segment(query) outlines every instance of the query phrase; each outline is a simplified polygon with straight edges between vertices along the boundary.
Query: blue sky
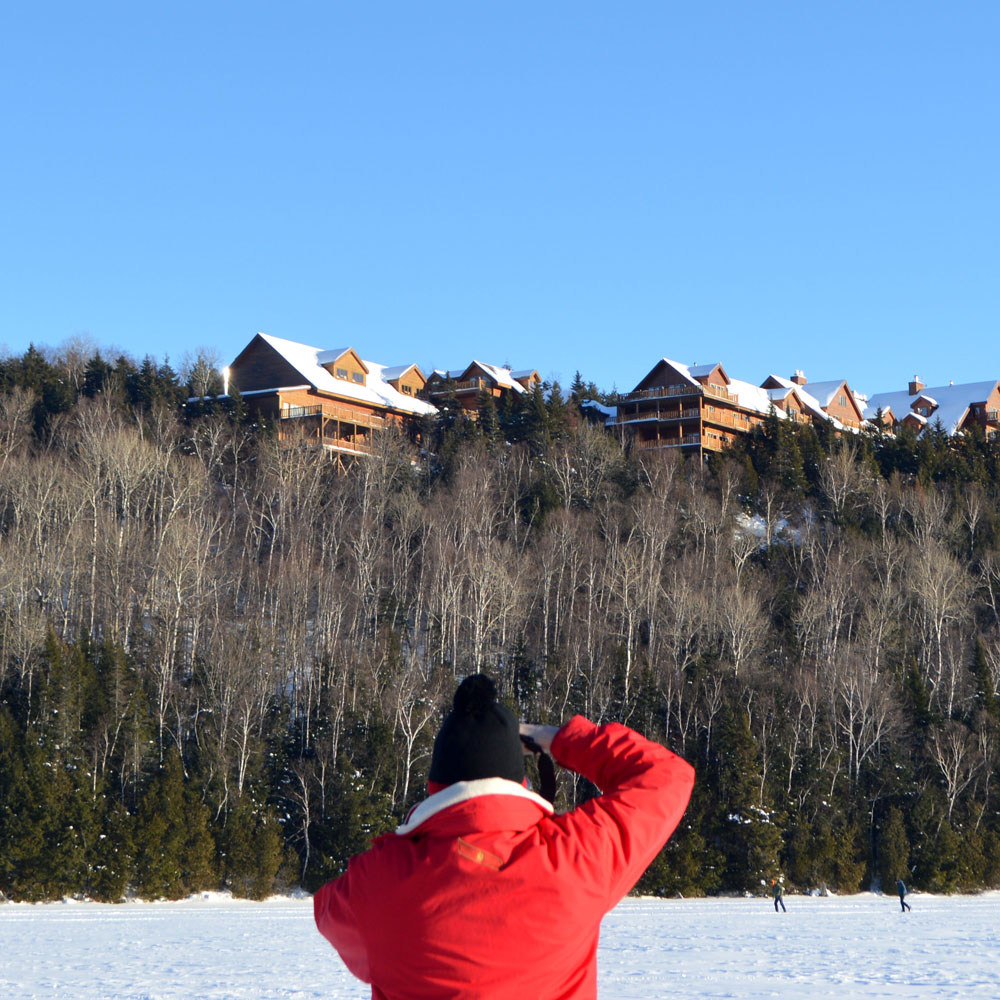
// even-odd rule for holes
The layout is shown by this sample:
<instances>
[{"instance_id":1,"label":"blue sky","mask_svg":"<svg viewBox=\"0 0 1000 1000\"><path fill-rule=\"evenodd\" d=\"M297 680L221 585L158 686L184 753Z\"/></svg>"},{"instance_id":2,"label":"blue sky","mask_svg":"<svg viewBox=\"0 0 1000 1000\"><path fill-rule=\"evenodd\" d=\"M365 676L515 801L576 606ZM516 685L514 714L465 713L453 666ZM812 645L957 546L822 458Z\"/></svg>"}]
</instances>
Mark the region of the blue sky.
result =
<instances>
[{"instance_id":1,"label":"blue sky","mask_svg":"<svg viewBox=\"0 0 1000 1000\"><path fill-rule=\"evenodd\" d=\"M721 361L731 376L755 382L802 368L813 381L843 377L866 393L901 388L914 373L931 385L1000 377L996 332L1000 306L1000 89L997 65L1000 5L992 2L647 2L265 3L37 2L9 5L0 19L3 155L0 159L0 348L12 353L81 336L104 348L176 361L204 346L228 363L258 330L323 347L352 346L375 362L456 368L475 358L570 381L576 369L603 388L631 389L662 355L688 363Z\"/></svg>"}]
</instances>

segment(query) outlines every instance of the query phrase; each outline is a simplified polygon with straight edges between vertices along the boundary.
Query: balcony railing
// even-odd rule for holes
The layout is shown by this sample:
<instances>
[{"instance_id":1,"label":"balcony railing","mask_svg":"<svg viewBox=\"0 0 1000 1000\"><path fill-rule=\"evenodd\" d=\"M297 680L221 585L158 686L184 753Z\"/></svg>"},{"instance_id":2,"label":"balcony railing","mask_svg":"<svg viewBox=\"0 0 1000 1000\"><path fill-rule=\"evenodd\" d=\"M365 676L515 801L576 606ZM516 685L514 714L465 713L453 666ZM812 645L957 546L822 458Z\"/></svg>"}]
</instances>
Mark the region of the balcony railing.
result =
<instances>
[{"instance_id":1,"label":"balcony railing","mask_svg":"<svg viewBox=\"0 0 1000 1000\"><path fill-rule=\"evenodd\" d=\"M279 416L281 420L301 420L309 418L320 418L320 422L329 421L351 424L361 427L376 429L383 427L386 423L386 419L377 414L354 410L348 407L344 407L328 404L319 404L306 406L282 406Z\"/></svg>"},{"instance_id":2,"label":"balcony railing","mask_svg":"<svg viewBox=\"0 0 1000 1000\"><path fill-rule=\"evenodd\" d=\"M631 446L637 450L651 450L697 446L701 444L701 436L697 434L683 436L679 438L667 438L643 440L635 439Z\"/></svg>"},{"instance_id":3,"label":"balcony railing","mask_svg":"<svg viewBox=\"0 0 1000 1000\"><path fill-rule=\"evenodd\" d=\"M654 387L625 394L619 400L620 404L658 398L684 396L694 396L707 395L737 403L737 397L724 388L710 384L706 385L677 385Z\"/></svg>"},{"instance_id":4,"label":"balcony railing","mask_svg":"<svg viewBox=\"0 0 1000 1000\"><path fill-rule=\"evenodd\" d=\"M428 395L432 397L446 395L450 390L457 394L483 390L489 390L493 387L488 380L481 378L475 378L451 383L451 385L443 384L439 387L436 386L427 388Z\"/></svg>"}]
</instances>

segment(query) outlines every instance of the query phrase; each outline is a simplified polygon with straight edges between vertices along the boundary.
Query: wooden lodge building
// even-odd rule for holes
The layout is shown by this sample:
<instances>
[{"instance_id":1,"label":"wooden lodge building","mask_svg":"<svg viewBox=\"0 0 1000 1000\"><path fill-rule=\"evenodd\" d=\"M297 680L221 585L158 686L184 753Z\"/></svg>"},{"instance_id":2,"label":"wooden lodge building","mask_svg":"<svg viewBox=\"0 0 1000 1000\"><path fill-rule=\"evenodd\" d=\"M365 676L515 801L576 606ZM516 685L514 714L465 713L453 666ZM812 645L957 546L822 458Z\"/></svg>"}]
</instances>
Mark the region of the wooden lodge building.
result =
<instances>
[{"instance_id":1,"label":"wooden lodge building","mask_svg":"<svg viewBox=\"0 0 1000 1000\"><path fill-rule=\"evenodd\" d=\"M639 450L677 448L694 453L721 450L737 436L749 432L768 415L770 403L766 392L746 383L735 383L718 363L690 367L663 357L632 391L620 397L616 414L609 422Z\"/></svg>"},{"instance_id":2,"label":"wooden lodge building","mask_svg":"<svg viewBox=\"0 0 1000 1000\"><path fill-rule=\"evenodd\" d=\"M279 440L313 442L341 455L362 455L370 449L372 434L392 423L404 428L416 441L423 418L437 413L435 406L418 397L427 381L416 364L389 367L362 359L353 348L320 349L258 332L228 368L228 384L237 388L248 406L268 419L277 420Z\"/></svg>"},{"instance_id":3,"label":"wooden lodge building","mask_svg":"<svg viewBox=\"0 0 1000 1000\"><path fill-rule=\"evenodd\" d=\"M750 433L771 414L798 422L831 421L837 430L858 430L864 422L863 406L844 379L809 385L801 371L788 380L771 374L760 386L730 378L720 363L691 366L662 357L633 390L620 397L616 412L607 423L639 450L677 448L696 455L723 450L739 436Z\"/></svg>"},{"instance_id":4,"label":"wooden lodge building","mask_svg":"<svg viewBox=\"0 0 1000 1000\"><path fill-rule=\"evenodd\" d=\"M466 368L453 370L434 370L427 380L425 392L429 400L440 405L448 398L452 398L475 419L484 393L499 401L502 396L508 393L519 395L530 392L542 382L536 370L513 371L508 368L484 363L474 360Z\"/></svg>"}]
</instances>

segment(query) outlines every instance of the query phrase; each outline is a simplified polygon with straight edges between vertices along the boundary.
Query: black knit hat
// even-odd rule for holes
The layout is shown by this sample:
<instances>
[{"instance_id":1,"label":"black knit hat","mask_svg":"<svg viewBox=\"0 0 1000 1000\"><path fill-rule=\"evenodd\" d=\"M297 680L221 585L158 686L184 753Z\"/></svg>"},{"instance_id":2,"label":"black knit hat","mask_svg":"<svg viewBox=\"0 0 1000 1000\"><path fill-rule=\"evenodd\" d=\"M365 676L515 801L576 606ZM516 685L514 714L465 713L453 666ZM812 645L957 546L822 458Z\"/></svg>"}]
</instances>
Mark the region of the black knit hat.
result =
<instances>
[{"instance_id":1,"label":"black knit hat","mask_svg":"<svg viewBox=\"0 0 1000 1000\"><path fill-rule=\"evenodd\" d=\"M436 736L429 776L430 781L443 785L489 777L498 777L521 782L525 775L523 749L520 741L518 720L511 711L498 701L495 683L483 674L473 674L463 680L454 694L453 707Z\"/></svg>"}]
</instances>

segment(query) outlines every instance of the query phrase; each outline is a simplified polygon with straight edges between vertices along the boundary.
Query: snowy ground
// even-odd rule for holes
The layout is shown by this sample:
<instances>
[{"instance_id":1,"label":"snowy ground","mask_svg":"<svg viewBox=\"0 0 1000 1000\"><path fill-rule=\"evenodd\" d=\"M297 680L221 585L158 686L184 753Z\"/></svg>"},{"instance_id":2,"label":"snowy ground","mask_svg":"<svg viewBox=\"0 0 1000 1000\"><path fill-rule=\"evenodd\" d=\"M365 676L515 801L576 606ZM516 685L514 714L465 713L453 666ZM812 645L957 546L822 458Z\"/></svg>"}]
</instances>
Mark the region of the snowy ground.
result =
<instances>
[{"instance_id":1,"label":"snowy ground","mask_svg":"<svg viewBox=\"0 0 1000 1000\"><path fill-rule=\"evenodd\" d=\"M605 920L599 957L601 1000L669 997L678 1000L792 998L1000 998L1000 942L996 933L1000 892L971 897L911 896L913 912L901 915L896 897L787 897L788 914L775 914L770 899L627 900ZM313 927L310 899L279 899L257 904L210 895L176 903L0 905L0 997L93 1000L319 1000L369 997L368 989L352 978Z\"/></svg>"}]
</instances>

